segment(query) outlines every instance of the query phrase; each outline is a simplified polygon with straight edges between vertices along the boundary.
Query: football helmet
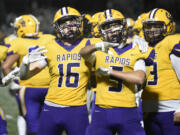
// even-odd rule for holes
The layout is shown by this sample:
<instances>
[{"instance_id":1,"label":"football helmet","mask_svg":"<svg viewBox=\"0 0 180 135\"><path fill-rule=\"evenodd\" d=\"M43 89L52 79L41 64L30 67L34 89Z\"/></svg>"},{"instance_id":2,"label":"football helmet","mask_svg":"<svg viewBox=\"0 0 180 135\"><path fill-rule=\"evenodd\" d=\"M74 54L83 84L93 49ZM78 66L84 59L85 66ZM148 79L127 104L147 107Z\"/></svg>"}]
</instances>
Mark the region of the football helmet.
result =
<instances>
[{"instance_id":1,"label":"football helmet","mask_svg":"<svg viewBox=\"0 0 180 135\"><path fill-rule=\"evenodd\" d=\"M128 29L128 36L132 37L134 34L134 23L135 23L133 19L131 18L126 18L127 25Z\"/></svg>"},{"instance_id":2,"label":"football helmet","mask_svg":"<svg viewBox=\"0 0 180 135\"><path fill-rule=\"evenodd\" d=\"M81 14L75 9L71 7L64 7L60 9L56 12L56 13L54 17L53 26L54 26L57 33L57 36L62 40L73 40L79 38L81 35L82 37L83 31L83 26Z\"/></svg>"},{"instance_id":3,"label":"football helmet","mask_svg":"<svg viewBox=\"0 0 180 135\"><path fill-rule=\"evenodd\" d=\"M167 10L158 8L156 8L152 10L148 13L148 17L143 23L143 30L145 39L151 44L153 45L160 41L166 36L173 33L175 30L175 24L173 23L172 16Z\"/></svg>"},{"instance_id":4,"label":"football helmet","mask_svg":"<svg viewBox=\"0 0 180 135\"><path fill-rule=\"evenodd\" d=\"M134 24L134 29L137 35L138 33L139 35L140 31L142 31L143 25L144 24L142 24L144 20L146 20L148 16L147 17L147 13L144 13L140 14Z\"/></svg>"},{"instance_id":5,"label":"football helmet","mask_svg":"<svg viewBox=\"0 0 180 135\"><path fill-rule=\"evenodd\" d=\"M91 20L92 26L91 34L92 36L97 38L100 37L100 33L98 27L98 23L99 19L103 12L98 12L93 15Z\"/></svg>"},{"instance_id":6,"label":"football helmet","mask_svg":"<svg viewBox=\"0 0 180 135\"><path fill-rule=\"evenodd\" d=\"M126 20L121 12L118 11L113 9L108 9L103 12L103 13L100 17L98 22L99 26L98 28L99 28L100 33L102 36L103 40L107 41L108 42L118 43L122 43L126 41L127 37L127 29Z\"/></svg>"},{"instance_id":7,"label":"football helmet","mask_svg":"<svg viewBox=\"0 0 180 135\"><path fill-rule=\"evenodd\" d=\"M40 23L36 17L30 14L28 15L23 15L19 17L16 18L14 22L15 23L10 24L16 29L17 36L20 37L33 37L38 35L39 33L40 27Z\"/></svg>"}]
</instances>

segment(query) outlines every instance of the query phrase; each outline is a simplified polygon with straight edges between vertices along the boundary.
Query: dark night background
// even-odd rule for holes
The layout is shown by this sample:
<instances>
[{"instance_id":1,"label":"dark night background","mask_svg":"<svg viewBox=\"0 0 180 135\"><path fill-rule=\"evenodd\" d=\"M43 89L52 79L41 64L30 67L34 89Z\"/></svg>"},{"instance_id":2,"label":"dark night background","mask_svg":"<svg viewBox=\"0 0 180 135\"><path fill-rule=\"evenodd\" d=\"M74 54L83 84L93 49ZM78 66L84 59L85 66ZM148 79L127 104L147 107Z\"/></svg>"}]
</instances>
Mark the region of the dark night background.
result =
<instances>
[{"instance_id":1,"label":"dark night background","mask_svg":"<svg viewBox=\"0 0 180 135\"><path fill-rule=\"evenodd\" d=\"M157 8L163 8L167 10L172 14L177 26L176 31L176 32L180 32L180 0L0 0L0 30L2 34L2 35L7 36L7 35L12 33L13 31L9 24L13 21L14 18L20 15L27 14L32 14L34 15L40 20L41 24L41 30L46 33L52 33L53 31L52 23L54 15L58 9L62 7L63 6L70 6L77 9L78 10L82 13L88 13L92 15L98 11L102 11L108 8L111 8L116 9L122 12L125 16L126 17L130 17L136 20L136 19L141 13L146 12L147 12L152 9Z\"/></svg>"}]
</instances>

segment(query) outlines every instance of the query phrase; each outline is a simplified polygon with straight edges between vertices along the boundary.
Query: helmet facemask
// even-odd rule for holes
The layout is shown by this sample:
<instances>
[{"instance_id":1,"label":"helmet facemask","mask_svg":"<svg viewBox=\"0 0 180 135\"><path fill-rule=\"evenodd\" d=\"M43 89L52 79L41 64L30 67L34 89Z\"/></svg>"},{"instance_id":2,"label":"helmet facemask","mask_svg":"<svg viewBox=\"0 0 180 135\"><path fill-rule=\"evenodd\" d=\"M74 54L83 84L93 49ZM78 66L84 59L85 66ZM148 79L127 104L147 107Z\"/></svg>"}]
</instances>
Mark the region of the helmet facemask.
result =
<instances>
[{"instance_id":1,"label":"helmet facemask","mask_svg":"<svg viewBox=\"0 0 180 135\"><path fill-rule=\"evenodd\" d=\"M105 41L115 43L122 43L126 41L126 37L125 24L123 21L124 20L115 20L107 22L106 22L100 26L100 30Z\"/></svg>"},{"instance_id":2,"label":"helmet facemask","mask_svg":"<svg viewBox=\"0 0 180 135\"><path fill-rule=\"evenodd\" d=\"M54 24L56 30L59 38L61 38L61 40L65 40L63 41L70 40L75 40L81 36L81 21L79 17L75 16L66 16L56 21Z\"/></svg>"},{"instance_id":3,"label":"helmet facemask","mask_svg":"<svg viewBox=\"0 0 180 135\"><path fill-rule=\"evenodd\" d=\"M166 27L164 22L160 21L146 21L144 22L143 23L143 30L144 36L146 40L146 41L150 43L150 45L154 45L160 41L165 37L166 33Z\"/></svg>"},{"instance_id":4,"label":"helmet facemask","mask_svg":"<svg viewBox=\"0 0 180 135\"><path fill-rule=\"evenodd\" d=\"M128 36L133 37L133 36L135 32L134 33L134 28L132 27L128 27L127 32Z\"/></svg>"}]
</instances>

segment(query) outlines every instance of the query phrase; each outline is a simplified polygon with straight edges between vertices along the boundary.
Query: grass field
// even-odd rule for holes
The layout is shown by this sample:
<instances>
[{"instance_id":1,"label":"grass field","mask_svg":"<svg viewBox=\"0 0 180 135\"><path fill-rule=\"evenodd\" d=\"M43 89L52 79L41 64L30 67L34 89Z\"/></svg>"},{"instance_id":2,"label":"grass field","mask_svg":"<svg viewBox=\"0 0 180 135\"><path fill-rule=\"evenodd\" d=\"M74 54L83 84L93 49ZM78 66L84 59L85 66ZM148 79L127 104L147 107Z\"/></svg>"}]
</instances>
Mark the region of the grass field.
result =
<instances>
[{"instance_id":1,"label":"grass field","mask_svg":"<svg viewBox=\"0 0 180 135\"><path fill-rule=\"evenodd\" d=\"M3 109L6 116L7 122L8 135L18 135L17 132L17 125L16 123L18 122L16 122L18 114L18 109L16 101L14 97L10 95L8 88L9 87L0 87L0 103Z\"/></svg>"}]
</instances>

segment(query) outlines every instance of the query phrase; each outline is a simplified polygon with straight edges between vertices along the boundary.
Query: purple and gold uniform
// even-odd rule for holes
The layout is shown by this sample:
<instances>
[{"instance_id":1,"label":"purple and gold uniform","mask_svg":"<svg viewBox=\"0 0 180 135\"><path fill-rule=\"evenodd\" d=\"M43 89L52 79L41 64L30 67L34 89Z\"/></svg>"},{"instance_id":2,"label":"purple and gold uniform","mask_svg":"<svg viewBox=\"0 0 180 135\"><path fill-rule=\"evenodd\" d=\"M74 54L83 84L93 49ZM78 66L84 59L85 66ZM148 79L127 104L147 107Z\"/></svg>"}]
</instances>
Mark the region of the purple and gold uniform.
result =
<instances>
[{"instance_id":1,"label":"purple and gold uniform","mask_svg":"<svg viewBox=\"0 0 180 135\"><path fill-rule=\"evenodd\" d=\"M87 45L93 44L93 42L96 42L96 39L88 39L84 38L78 40L71 46L67 46L62 43L58 40L54 40L48 43L47 47L45 48L49 51L44 55L47 56L47 63L51 77L50 83L47 95L46 94L45 104L40 120L40 129L38 135L58 135L62 128L70 135L84 135L86 128L88 125L88 114L86 104L86 100L87 86L89 75L89 69L86 64L84 60L78 53L80 49Z\"/></svg>"},{"instance_id":2,"label":"purple and gold uniform","mask_svg":"<svg viewBox=\"0 0 180 135\"><path fill-rule=\"evenodd\" d=\"M0 61L4 60L6 58L7 54L8 48L5 46L0 45Z\"/></svg>"},{"instance_id":3,"label":"purple and gold uniform","mask_svg":"<svg viewBox=\"0 0 180 135\"><path fill-rule=\"evenodd\" d=\"M7 124L6 120L5 115L1 106L0 104L0 135L7 135L8 134L7 130L6 126L7 128Z\"/></svg>"},{"instance_id":4,"label":"purple and gold uniform","mask_svg":"<svg viewBox=\"0 0 180 135\"><path fill-rule=\"evenodd\" d=\"M148 73L146 86L142 94L143 104L143 111L145 112L144 119L145 123L145 127L147 130L148 134L158 135L162 133L165 135L179 135L180 133L180 126L175 126L173 120L174 112L179 104L180 92L180 83L175 72L171 63L170 54L174 54L179 57L180 55L180 34L174 34L176 35L171 35L164 38L163 40L156 44L154 48L156 53L154 61L153 66L148 66L147 69L147 75Z\"/></svg>"},{"instance_id":5,"label":"purple and gold uniform","mask_svg":"<svg viewBox=\"0 0 180 135\"><path fill-rule=\"evenodd\" d=\"M39 116L41 111L45 96L47 92L49 85L50 78L48 68L45 68L43 71L29 79L24 81L25 80L19 80L19 85L23 87L21 89L19 92L19 101L22 111L24 117L25 115L25 118L27 122L27 132L30 133L37 132L39 124ZM55 38L54 36L46 34L40 34L36 37L28 38L19 38L19 37L10 42L10 47L8 51L8 55L17 54L19 55L18 64L19 67L21 63L23 56L25 56L28 52L29 47L36 45L41 46L42 46L51 40Z\"/></svg>"},{"instance_id":6,"label":"purple and gold uniform","mask_svg":"<svg viewBox=\"0 0 180 135\"><path fill-rule=\"evenodd\" d=\"M92 118L92 122L87 131L87 135L95 135L102 134L111 135L117 132L122 135L134 135L136 134L141 135L145 134L141 126L140 122L140 118L136 107L135 90L135 85L121 80L111 76L107 77L103 76L104 77L97 77L96 100L95 104L96 104L94 113ZM138 47L132 48L132 44L128 44L128 45L121 49L115 48L110 48L110 51L114 54L112 55L99 51L96 51L96 67L95 65L96 70L101 66L108 68L111 68L118 71L129 72L133 72L135 63L140 59L145 59L150 62L154 56L154 52L152 49L148 49L148 52L144 53L141 53ZM131 128L131 130L128 129Z\"/></svg>"},{"instance_id":7,"label":"purple and gold uniform","mask_svg":"<svg viewBox=\"0 0 180 135\"><path fill-rule=\"evenodd\" d=\"M8 134L7 131L7 127L6 129L7 125L7 124L5 116L3 111L0 105L0 135L7 135ZM0 62L6 58L6 56L8 49L6 46L0 46Z\"/></svg>"}]
</instances>

